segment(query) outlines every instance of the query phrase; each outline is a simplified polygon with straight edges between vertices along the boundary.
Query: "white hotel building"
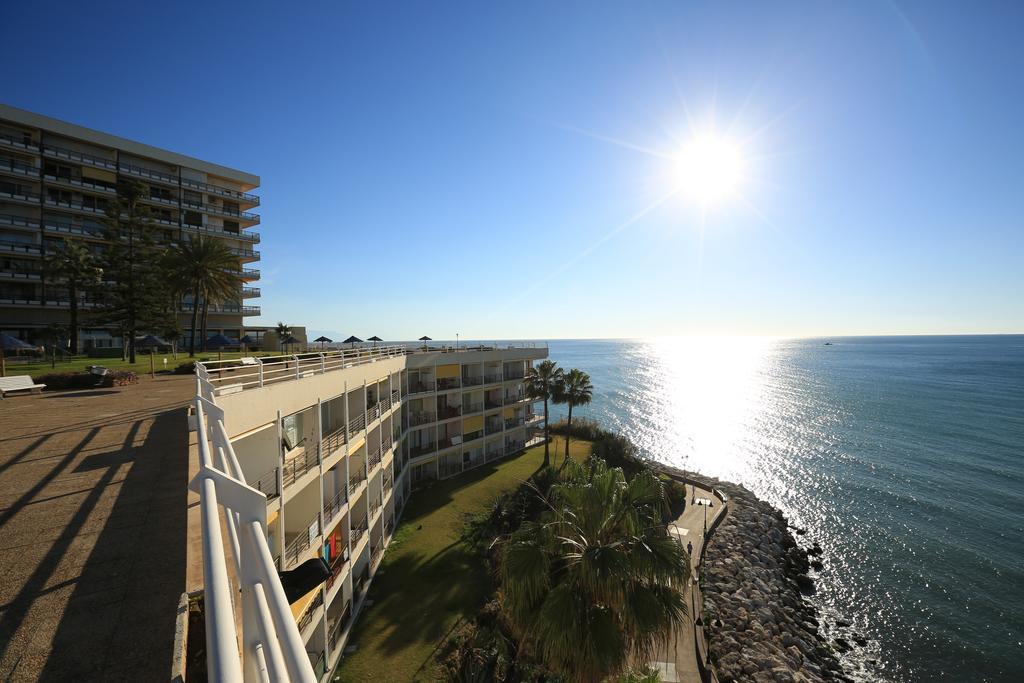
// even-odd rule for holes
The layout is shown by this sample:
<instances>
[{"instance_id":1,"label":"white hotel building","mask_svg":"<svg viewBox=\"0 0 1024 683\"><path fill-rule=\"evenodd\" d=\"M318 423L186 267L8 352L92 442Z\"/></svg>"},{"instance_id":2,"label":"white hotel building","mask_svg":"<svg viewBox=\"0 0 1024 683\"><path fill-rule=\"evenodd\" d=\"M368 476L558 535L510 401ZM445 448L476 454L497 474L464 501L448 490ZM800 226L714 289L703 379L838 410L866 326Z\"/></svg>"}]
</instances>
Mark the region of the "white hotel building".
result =
<instances>
[{"instance_id":1,"label":"white hotel building","mask_svg":"<svg viewBox=\"0 0 1024 683\"><path fill-rule=\"evenodd\" d=\"M208 675L211 680L324 681L339 662L368 589L406 502L418 486L503 458L541 441L542 416L524 393L524 378L534 362L547 356L547 348L534 346L421 349L386 346L258 360L244 366L213 362L200 366L192 426L197 429L193 476L190 527L190 587L204 592ZM320 556L330 569L329 579L287 598L278 576Z\"/></svg>"}]
</instances>

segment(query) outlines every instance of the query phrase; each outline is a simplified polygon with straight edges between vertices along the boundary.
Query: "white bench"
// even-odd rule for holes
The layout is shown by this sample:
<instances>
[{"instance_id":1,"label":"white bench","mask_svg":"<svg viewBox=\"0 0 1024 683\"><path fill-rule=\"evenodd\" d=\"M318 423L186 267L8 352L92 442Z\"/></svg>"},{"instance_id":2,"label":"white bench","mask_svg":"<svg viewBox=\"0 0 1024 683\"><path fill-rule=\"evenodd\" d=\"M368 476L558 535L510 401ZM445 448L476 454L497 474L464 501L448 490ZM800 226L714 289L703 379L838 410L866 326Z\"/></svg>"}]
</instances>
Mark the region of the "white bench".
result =
<instances>
[{"instance_id":1,"label":"white bench","mask_svg":"<svg viewBox=\"0 0 1024 683\"><path fill-rule=\"evenodd\" d=\"M24 375L19 376L0 377L0 398L5 398L5 394L16 391L30 391L36 394L44 388L46 384L35 384L30 376Z\"/></svg>"}]
</instances>

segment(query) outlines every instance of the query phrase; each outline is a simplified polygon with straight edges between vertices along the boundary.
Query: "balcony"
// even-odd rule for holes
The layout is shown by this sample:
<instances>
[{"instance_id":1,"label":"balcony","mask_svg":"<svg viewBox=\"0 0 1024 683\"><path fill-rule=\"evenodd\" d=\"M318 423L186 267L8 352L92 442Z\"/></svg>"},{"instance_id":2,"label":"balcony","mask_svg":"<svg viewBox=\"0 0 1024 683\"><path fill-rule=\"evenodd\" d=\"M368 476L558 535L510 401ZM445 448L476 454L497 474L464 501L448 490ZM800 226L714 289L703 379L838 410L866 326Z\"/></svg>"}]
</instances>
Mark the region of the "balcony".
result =
<instances>
[{"instance_id":1,"label":"balcony","mask_svg":"<svg viewBox=\"0 0 1024 683\"><path fill-rule=\"evenodd\" d=\"M368 469L372 472L381 462L383 454L383 443L381 445L373 449L368 458Z\"/></svg>"},{"instance_id":2,"label":"balcony","mask_svg":"<svg viewBox=\"0 0 1024 683\"><path fill-rule=\"evenodd\" d=\"M514 429L521 426L525 425L525 418L511 418L505 420L505 430Z\"/></svg>"},{"instance_id":3,"label":"balcony","mask_svg":"<svg viewBox=\"0 0 1024 683\"><path fill-rule=\"evenodd\" d=\"M256 195L246 193L186 178L181 178L181 185L188 188L236 200L247 204L256 205L260 205L260 197Z\"/></svg>"},{"instance_id":4,"label":"balcony","mask_svg":"<svg viewBox=\"0 0 1024 683\"><path fill-rule=\"evenodd\" d=\"M483 384L483 376L462 376L462 383L463 387L479 386Z\"/></svg>"},{"instance_id":5,"label":"balcony","mask_svg":"<svg viewBox=\"0 0 1024 683\"><path fill-rule=\"evenodd\" d=\"M95 239L104 239L104 230L101 228L87 227L68 222L45 218L43 222L43 227L45 232L87 237Z\"/></svg>"},{"instance_id":6,"label":"balcony","mask_svg":"<svg viewBox=\"0 0 1024 683\"><path fill-rule=\"evenodd\" d=\"M0 199L3 199L36 205L39 203L40 195L20 188L15 188L14 191L7 192L9 191L0 190Z\"/></svg>"},{"instance_id":7,"label":"balcony","mask_svg":"<svg viewBox=\"0 0 1024 683\"><path fill-rule=\"evenodd\" d=\"M413 412L409 416L409 426L412 427L431 423L436 421L436 413L427 411Z\"/></svg>"},{"instance_id":8,"label":"balcony","mask_svg":"<svg viewBox=\"0 0 1024 683\"><path fill-rule=\"evenodd\" d=\"M357 548L367 531L367 519L364 518L361 522L353 526L351 533L351 546L353 549Z\"/></svg>"},{"instance_id":9,"label":"balcony","mask_svg":"<svg viewBox=\"0 0 1024 683\"><path fill-rule=\"evenodd\" d=\"M318 608L323 605L323 591L318 590L316 594L298 620L297 625L301 634L312 622L312 619Z\"/></svg>"},{"instance_id":10,"label":"balcony","mask_svg":"<svg viewBox=\"0 0 1024 683\"><path fill-rule=\"evenodd\" d=\"M284 486L288 487L320 463L318 448L303 448L303 453L285 461L283 471L283 476Z\"/></svg>"},{"instance_id":11,"label":"balcony","mask_svg":"<svg viewBox=\"0 0 1024 683\"><path fill-rule=\"evenodd\" d=\"M235 239L257 243L261 242L259 233L238 231L238 232L225 230L221 227L199 224L182 223L179 227L184 231Z\"/></svg>"},{"instance_id":12,"label":"balcony","mask_svg":"<svg viewBox=\"0 0 1024 683\"><path fill-rule=\"evenodd\" d=\"M329 457L341 448L347 441L347 436L344 426L332 432L323 436L321 444L321 456L324 460Z\"/></svg>"},{"instance_id":13,"label":"balcony","mask_svg":"<svg viewBox=\"0 0 1024 683\"><path fill-rule=\"evenodd\" d=\"M64 148L48 145L43 145L43 154L46 156L86 164L117 172L117 165L115 161L101 157Z\"/></svg>"},{"instance_id":14,"label":"balcony","mask_svg":"<svg viewBox=\"0 0 1024 683\"><path fill-rule=\"evenodd\" d=\"M250 222L252 224L258 224L260 221L260 215L233 209L214 204L204 204L191 202L187 200L182 200L182 207L193 210L200 211L210 214L227 217L237 220Z\"/></svg>"},{"instance_id":15,"label":"balcony","mask_svg":"<svg viewBox=\"0 0 1024 683\"><path fill-rule=\"evenodd\" d=\"M15 136L7 134L0 134L0 147L6 147L15 149L28 150L34 151L38 154L39 145L29 137L25 136Z\"/></svg>"},{"instance_id":16,"label":"balcony","mask_svg":"<svg viewBox=\"0 0 1024 683\"><path fill-rule=\"evenodd\" d=\"M35 244L7 241L0 241L0 252L5 253L9 253L33 255L37 255L41 254L41 247Z\"/></svg>"},{"instance_id":17,"label":"balcony","mask_svg":"<svg viewBox=\"0 0 1024 683\"><path fill-rule=\"evenodd\" d=\"M484 430L477 430L475 431L466 433L464 436L463 443L468 443L484 437Z\"/></svg>"},{"instance_id":18,"label":"balcony","mask_svg":"<svg viewBox=\"0 0 1024 683\"><path fill-rule=\"evenodd\" d=\"M319 527L319 514L312 517L307 524L303 525L300 531L288 535L294 536L288 542L285 549L285 558L286 568L297 563L299 559L312 545L311 536L315 537L319 537L321 531ZM313 533L309 533L312 529Z\"/></svg>"},{"instance_id":19,"label":"balcony","mask_svg":"<svg viewBox=\"0 0 1024 683\"><path fill-rule=\"evenodd\" d=\"M371 520L375 518L377 514L380 510L382 506L380 499L375 500L371 500L369 504L369 517Z\"/></svg>"},{"instance_id":20,"label":"balcony","mask_svg":"<svg viewBox=\"0 0 1024 683\"><path fill-rule=\"evenodd\" d=\"M456 434L446 437L439 438L437 442L438 450L440 450L451 447L460 443L462 443L462 434ZM454 440L458 438L458 442Z\"/></svg>"},{"instance_id":21,"label":"balcony","mask_svg":"<svg viewBox=\"0 0 1024 683\"><path fill-rule=\"evenodd\" d=\"M496 398L489 398L485 400L485 409L489 410L501 408L504 405L500 397Z\"/></svg>"},{"instance_id":22,"label":"balcony","mask_svg":"<svg viewBox=\"0 0 1024 683\"><path fill-rule=\"evenodd\" d=\"M277 474L277 468L275 467L254 480L249 482L248 485L264 493L267 497L268 501L279 497L280 493Z\"/></svg>"},{"instance_id":23,"label":"balcony","mask_svg":"<svg viewBox=\"0 0 1024 683\"><path fill-rule=\"evenodd\" d=\"M133 165L122 163L118 165L120 173L177 186L179 185L179 175L168 173Z\"/></svg>"},{"instance_id":24,"label":"balcony","mask_svg":"<svg viewBox=\"0 0 1024 683\"><path fill-rule=\"evenodd\" d=\"M462 412L461 406L450 406L446 405L439 407L437 412L438 420L444 420L456 418L461 416Z\"/></svg>"},{"instance_id":25,"label":"balcony","mask_svg":"<svg viewBox=\"0 0 1024 683\"><path fill-rule=\"evenodd\" d=\"M80 178L74 178L67 176L58 176L47 174L43 178L49 183L57 183L73 187L79 189L110 194L116 194L117 190L116 186Z\"/></svg>"},{"instance_id":26,"label":"balcony","mask_svg":"<svg viewBox=\"0 0 1024 683\"><path fill-rule=\"evenodd\" d=\"M411 382L409 385L407 395L432 392L435 390L435 384L433 380L422 380L424 381Z\"/></svg>"},{"instance_id":27,"label":"balcony","mask_svg":"<svg viewBox=\"0 0 1024 683\"><path fill-rule=\"evenodd\" d=\"M0 157L0 172L23 177L37 177L39 173L39 169L33 165L24 163L7 157Z\"/></svg>"},{"instance_id":28,"label":"balcony","mask_svg":"<svg viewBox=\"0 0 1024 683\"><path fill-rule=\"evenodd\" d=\"M348 484L348 491L350 496L354 494L357 489L367 480L367 472L365 467L360 467L357 471L350 473L351 475Z\"/></svg>"},{"instance_id":29,"label":"balcony","mask_svg":"<svg viewBox=\"0 0 1024 683\"><path fill-rule=\"evenodd\" d=\"M67 210L77 211L92 215L99 215L106 216L106 206L102 204L95 204L91 205L78 201L63 201L48 197L44 200L46 205Z\"/></svg>"},{"instance_id":30,"label":"balcony","mask_svg":"<svg viewBox=\"0 0 1024 683\"><path fill-rule=\"evenodd\" d=\"M27 282L39 282L42 278L42 270L9 270L4 268L0 268L0 279L7 280L11 280Z\"/></svg>"},{"instance_id":31,"label":"balcony","mask_svg":"<svg viewBox=\"0 0 1024 683\"><path fill-rule=\"evenodd\" d=\"M439 391L455 389L460 388L460 382L459 378L439 378L437 381L437 387Z\"/></svg>"},{"instance_id":32,"label":"balcony","mask_svg":"<svg viewBox=\"0 0 1024 683\"><path fill-rule=\"evenodd\" d=\"M504 398L504 403L506 406L518 403L526 400L525 395L521 394L516 394L514 395L506 395Z\"/></svg>"},{"instance_id":33,"label":"balcony","mask_svg":"<svg viewBox=\"0 0 1024 683\"><path fill-rule=\"evenodd\" d=\"M523 380L525 377L525 373L518 371L512 371L503 373L504 381Z\"/></svg>"},{"instance_id":34,"label":"balcony","mask_svg":"<svg viewBox=\"0 0 1024 683\"><path fill-rule=\"evenodd\" d=\"M485 424L485 433L489 435L503 431L503 422L500 418L495 420L488 420Z\"/></svg>"},{"instance_id":35,"label":"balcony","mask_svg":"<svg viewBox=\"0 0 1024 683\"><path fill-rule=\"evenodd\" d=\"M482 412L483 410L483 402L475 402L473 403L469 403L463 404L462 414L465 415Z\"/></svg>"},{"instance_id":36,"label":"balcony","mask_svg":"<svg viewBox=\"0 0 1024 683\"><path fill-rule=\"evenodd\" d=\"M489 373L484 375L484 383L487 384L499 383L503 381L503 375L500 373Z\"/></svg>"},{"instance_id":37,"label":"balcony","mask_svg":"<svg viewBox=\"0 0 1024 683\"><path fill-rule=\"evenodd\" d=\"M356 417L350 420L348 428L349 433L356 433L364 430L366 426L366 414L358 414Z\"/></svg>"},{"instance_id":38,"label":"balcony","mask_svg":"<svg viewBox=\"0 0 1024 683\"><path fill-rule=\"evenodd\" d=\"M31 229L39 229L39 224L37 221L19 216L7 214L0 214L0 225L7 227L11 227Z\"/></svg>"},{"instance_id":39,"label":"balcony","mask_svg":"<svg viewBox=\"0 0 1024 683\"><path fill-rule=\"evenodd\" d=\"M330 523L341 511L348 501L348 490L341 490L332 499L323 505L323 517L325 521L325 525L330 528Z\"/></svg>"},{"instance_id":40,"label":"balcony","mask_svg":"<svg viewBox=\"0 0 1024 683\"><path fill-rule=\"evenodd\" d=\"M242 287L241 293L243 298L256 298L261 296L261 292L260 288L252 287Z\"/></svg>"},{"instance_id":41,"label":"balcony","mask_svg":"<svg viewBox=\"0 0 1024 683\"><path fill-rule=\"evenodd\" d=\"M433 452L437 450L437 446L436 442L431 442L423 445L409 447L408 450L410 458L416 458Z\"/></svg>"},{"instance_id":42,"label":"balcony","mask_svg":"<svg viewBox=\"0 0 1024 683\"><path fill-rule=\"evenodd\" d=\"M348 626L351 619L351 603L350 601L345 604L340 618L329 626L329 636L330 648L332 652L336 652L339 639L342 633Z\"/></svg>"},{"instance_id":43,"label":"balcony","mask_svg":"<svg viewBox=\"0 0 1024 683\"><path fill-rule=\"evenodd\" d=\"M210 305L208 309L209 313L228 314L240 314L244 316L260 315L261 309L257 306L244 306L233 304ZM190 312L194 309L194 304L190 302L183 302L180 309L185 312Z\"/></svg>"}]
</instances>

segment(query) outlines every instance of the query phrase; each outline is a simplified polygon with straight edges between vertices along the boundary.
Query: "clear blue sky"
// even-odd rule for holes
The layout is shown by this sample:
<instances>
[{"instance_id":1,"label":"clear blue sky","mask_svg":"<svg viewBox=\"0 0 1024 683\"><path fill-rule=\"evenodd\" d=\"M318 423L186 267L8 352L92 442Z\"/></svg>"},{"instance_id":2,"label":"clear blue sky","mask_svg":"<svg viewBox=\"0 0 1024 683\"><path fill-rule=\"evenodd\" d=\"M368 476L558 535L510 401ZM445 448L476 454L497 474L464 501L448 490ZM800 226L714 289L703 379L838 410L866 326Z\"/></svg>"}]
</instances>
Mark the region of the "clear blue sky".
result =
<instances>
[{"instance_id":1,"label":"clear blue sky","mask_svg":"<svg viewBox=\"0 0 1024 683\"><path fill-rule=\"evenodd\" d=\"M263 319L358 336L464 338L626 337L698 333L783 334L1024 332L1024 4L928 2L826 3L326 3L299 11L294 3L125 3L21 3L7 8L0 30L0 98L7 103L262 175ZM741 143L745 163L738 198L703 211L679 196L649 208L664 195L674 149L710 125Z\"/></svg>"}]
</instances>

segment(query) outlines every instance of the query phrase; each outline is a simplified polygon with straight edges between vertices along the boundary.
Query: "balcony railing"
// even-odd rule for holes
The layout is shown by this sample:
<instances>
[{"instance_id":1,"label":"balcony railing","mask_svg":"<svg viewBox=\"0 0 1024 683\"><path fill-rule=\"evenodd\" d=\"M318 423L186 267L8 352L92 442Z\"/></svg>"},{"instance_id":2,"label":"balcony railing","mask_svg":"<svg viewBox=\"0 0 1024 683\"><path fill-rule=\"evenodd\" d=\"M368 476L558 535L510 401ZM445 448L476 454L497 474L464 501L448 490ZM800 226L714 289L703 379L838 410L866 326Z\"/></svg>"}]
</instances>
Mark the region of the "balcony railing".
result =
<instances>
[{"instance_id":1,"label":"balcony railing","mask_svg":"<svg viewBox=\"0 0 1024 683\"><path fill-rule=\"evenodd\" d=\"M236 607L240 623L254 625L253 631L246 630L246 641L252 652L265 653L267 660L279 663L283 670L278 677L304 683L315 683L318 679L304 649L303 640L293 617L268 544L264 520L267 513L263 503L246 494L247 486L223 422L223 412L213 401L213 390L209 382L199 378L199 393L193 405L200 467L189 488L199 493L199 503L204 594L206 644L205 653L207 677L211 680L238 683L243 682L242 664L236 622ZM225 542L221 524L227 531L230 542ZM234 583L229 577L229 562L234 576Z\"/></svg>"},{"instance_id":2,"label":"balcony railing","mask_svg":"<svg viewBox=\"0 0 1024 683\"><path fill-rule=\"evenodd\" d=\"M513 429L517 427L525 425L525 419L521 418L511 418L505 420L505 429Z\"/></svg>"},{"instance_id":3,"label":"balcony railing","mask_svg":"<svg viewBox=\"0 0 1024 683\"><path fill-rule=\"evenodd\" d=\"M0 251L12 253L33 254L41 254L41 246L27 243L7 241L0 241Z\"/></svg>"},{"instance_id":4,"label":"balcony railing","mask_svg":"<svg viewBox=\"0 0 1024 683\"><path fill-rule=\"evenodd\" d=\"M0 144L19 149L34 150L38 150L39 146L37 143L30 138L19 136L15 136L7 134L0 134Z\"/></svg>"},{"instance_id":5,"label":"balcony railing","mask_svg":"<svg viewBox=\"0 0 1024 683\"><path fill-rule=\"evenodd\" d=\"M496 433L502 431L503 427L503 423L500 419L498 420L487 421L485 424L485 430L488 435Z\"/></svg>"},{"instance_id":6,"label":"balcony railing","mask_svg":"<svg viewBox=\"0 0 1024 683\"><path fill-rule=\"evenodd\" d=\"M319 452L318 448L307 448L304 453L285 461L283 471L283 476L284 486L288 487L320 463Z\"/></svg>"},{"instance_id":7,"label":"balcony railing","mask_svg":"<svg viewBox=\"0 0 1024 683\"><path fill-rule=\"evenodd\" d=\"M456 434L458 435L453 435L439 438L437 442L438 450L444 449L456 445L452 439L459 438L461 444L461 434Z\"/></svg>"},{"instance_id":8,"label":"balcony railing","mask_svg":"<svg viewBox=\"0 0 1024 683\"><path fill-rule=\"evenodd\" d=\"M485 400L485 409L489 410L501 408L504 404L499 396L498 398L494 399L489 398Z\"/></svg>"},{"instance_id":9,"label":"balcony railing","mask_svg":"<svg viewBox=\"0 0 1024 683\"><path fill-rule=\"evenodd\" d=\"M179 228L184 231L242 240L257 243L261 241L259 233L248 231L229 231L219 227L201 224L182 223Z\"/></svg>"},{"instance_id":10,"label":"balcony railing","mask_svg":"<svg viewBox=\"0 0 1024 683\"><path fill-rule=\"evenodd\" d=\"M351 602L347 601L343 609L341 617L334 623L331 626L329 638L330 645L332 652L336 649L338 641L342 633L348 625L351 615Z\"/></svg>"},{"instance_id":11,"label":"balcony railing","mask_svg":"<svg viewBox=\"0 0 1024 683\"><path fill-rule=\"evenodd\" d=\"M366 414L358 414L357 416L349 421L349 433L356 433L362 431L366 425Z\"/></svg>"},{"instance_id":12,"label":"balcony railing","mask_svg":"<svg viewBox=\"0 0 1024 683\"><path fill-rule=\"evenodd\" d=\"M435 384L433 380L421 380L423 381L411 382L409 383L408 394L428 393L435 391Z\"/></svg>"},{"instance_id":13,"label":"balcony railing","mask_svg":"<svg viewBox=\"0 0 1024 683\"><path fill-rule=\"evenodd\" d=\"M467 443L483 437L485 432L482 430L474 430L476 431L466 433L464 436L463 443Z\"/></svg>"},{"instance_id":14,"label":"balcony railing","mask_svg":"<svg viewBox=\"0 0 1024 683\"><path fill-rule=\"evenodd\" d=\"M312 517L307 524L303 525L297 535L287 546L285 550L285 555L286 567L296 563L303 553L311 547L311 536L318 537L321 532L319 525L319 514Z\"/></svg>"},{"instance_id":15,"label":"balcony railing","mask_svg":"<svg viewBox=\"0 0 1024 683\"><path fill-rule=\"evenodd\" d=\"M68 149L49 145L44 145L43 150L44 155L52 157L59 158L100 167L115 171L117 170L117 163L113 160Z\"/></svg>"},{"instance_id":16,"label":"balcony railing","mask_svg":"<svg viewBox=\"0 0 1024 683\"><path fill-rule=\"evenodd\" d=\"M350 473L350 478L348 484L348 491L350 495L354 494L361 484L365 482L367 478L367 472L365 467L361 466L358 470Z\"/></svg>"},{"instance_id":17,"label":"balcony railing","mask_svg":"<svg viewBox=\"0 0 1024 683\"><path fill-rule=\"evenodd\" d=\"M505 395L504 400L505 405L515 404L525 400L525 395L521 394L514 395Z\"/></svg>"},{"instance_id":18,"label":"balcony railing","mask_svg":"<svg viewBox=\"0 0 1024 683\"><path fill-rule=\"evenodd\" d=\"M19 175L32 176L38 175L39 169L33 165L24 163L10 158L0 157L0 170L12 172Z\"/></svg>"},{"instance_id":19,"label":"balcony railing","mask_svg":"<svg viewBox=\"0 0 1024 683\"><path fill-rule=\"evenodd\" d=\"M438 408L438 420L444 420L459 417L461 416L461 406L448 406L446 405Z\"/></svg>"},{"instance_id":20,"label":"balcony railing","mask_svg":"<svg viewBox=\"0 0 1024 683\"><path fill-rule=\"evenodd\" d=\"M376 500L371 500L369 504L369 518L373 519L381 508L382 505L380 499Z\"/></svg>"},{"instance_id":21,"label":"balcony railing","mask_svg":"<svg viewBox=\"0 0 1024 683\"><path fill-rule=\"evenodd\" d=\"M297 623L300 632L304 631L312 622L312 619L317 609L323 605L323 591L318 590L316 594L304 611Z\"/></svg>"},{"instance_id":22,"label":"balcony railing","mask_svg":"<svg viewBox=\"0 0 1024 683\"><path fill-rule=\"evenodd\" d=\"M325 459L342 447L347 441L347 435L344 427L342 427L324 436L321 443L321 458Z\"/></svg>"},{"instance_id":23,"label":"balcony railing","mask_svg":"<svg viewBox=\"0 0 1024 683\"><path fill-rule=\"evenodd\" d=\"M463 404L463 408L462 413L464 415L481 412L483 411L483 402L475 402L473 403Z\"/></svg>"},{"instance_id":24,"label":"balcony railing","mask_svg":"<svg viewBox=\"0 0 1024 683\"><path fill-rule=\"evenodd\" d=\"M38 229L40 223L34 220L19 216L7 214L0 214L0 225Z\"/></svg>"},{"instance_id":25,"label":"balcony railing","mask_svg":"<svg viewBox=\"0 0 1024 683\"><path fill-rule=\"evenodd\" d=\"M383 445L373 448L368 457L368 462L369 470L373 470L381 462L383 453Z\"/></svg>"},{"instance_id":26,"label":"balcony railing","mask_svg":"<svg viewBox=\"0 0 1024 683\"><path fill-rule=\"evenodd\" d=\"M499 383L503 381L503 377L502 373L488 373L484 375L484 380L485 384Z\"/></svg>"},{"instance_id":27,"label":"balcony railing","mask_svg":"<svg viewBox=\"0 0 1024 683\"><path fill-rule=\"evenodd\" d=\"M118 168L122 174L127 174L175 185L179 185L179 176L130 164L120 163Z\"/></svg>"},{"instance_id":28,"label":"balcony railing","mask_svg":"<svg viewBox=\"0 0 1024 683\"><path fill-rule=\"evenodd\" d=\"M17 188L12 191L0 190L0 198L7 198L27 202L38 203L40 196L39 194Z\"/></svg>"},{"instance_id":29,"label":"balcony railing","mask_svg":"<svg viewBox=\"0 0 1024 683\"><path fill-rule=\"evenodd\" d=\"M416 426L430 423L436 421L436 412L421 411L419 412L411 413L409 417L409 426Z\"/></svg>"},{"instance_id":30,"label":"balcony railing","mask_svg":"<svg viewBox=\"0 0 1024 683\"><path fill-rule=\"evenodd\" d=\"M260 197L256 195L246 193L186 178L181 178L181 185L188 188L235 199L239 201L257 205L260 203Z\"/></svg>"},{"instance_id":31,"label":"balcony railing","mask_svg":"<svg viewBox=\"0 0 1024 683\"><path fill-rule=\"evenodd\" d=\"M465 376L465 374L462 378L462 383L463 387L477 386L482 385L483 381L483 376Z\"/></svg>"},{"instance_id":32,"label":"balcony railing","mask_svg":"<svg viewBox=\"0 0 1024 683\"><path fill-rule=\"evenodd\" d=\"M267 496L268 500L272 500L280 495L277 473L277 468L275 467L262 475L254 481L249 482L250 486L262 492Z\"/></svg>"},{"instance_id":33,"label":"balcony railing","mask_svg":"<svg viewBox=\"0 0 1024 683\"><path fill-rule=\"evenodd\" d=\"M437 444L433 442L432 443L409 447L409 456L412 458L418 457L433 452L437 450Z\"/></svg>"},{"instance_id":34,"label":"balcony railing","mask_svg":"<svg viewBox=\"0 0 1024 683\"><path fill-rule=\"evenodd\" d=\"M242 211L221 206L214 204L209 204L197 203L186 200L182 200L181 204L185 209L195 210L252 222L256 223L260 223L260 215Z\"/></svg>"},{"instance_id":35,"label":"balcony railing","mask_svg":"<svg viewBox=\"0 0 1024 683\"><path fill-rule=\"evenodd\" d=\"M348 501L348 491L344 489L336 494L330 501L324 503L323 510L323 515L325 522L329 529L329 522L338 514Z\"/></svg>"},{"instance_id":36,"label":"balcony railing","mask_svg":"<svg viewBox=\"0 0 1024 683\"><path fill-rule=\"evenodd\" d=\"M516 371L502 373L504 376L504 381L521 380L525 378L525 373Z\"/></svg>"},{"instance_id":37,"label":"balcony railing","mask_svg":"<svg viewBox=\"0 0 1024 683\"><path fill-rule=\"evenodd\" d=\"M362 538L367 533L367 519L364 519L353 527L351 533L351 546L354 550L358 546Z\"/></svg>"},{"instance_id":38,"label":"balcony railing","mask_svg":"<svg viewBox=\"0 0 1024 683\"><path fill-rule=\"evenodd\" d=\"M439 378L436 383L438 390L447 390L460 388L460 382L459 378Z\"/></svg>"},{"instance_id":39,"label":"balcony railing","mask_svg":"<svg viewBox=\"0 0 1024 683\"><path fill-rule=\"evenodd\" d=\"M107 193L117 193L116 186L97 181L90 180L82 178L74 178L67 176L58 176L50 174L45 174L44 177L47 182L54 183L63 183L78 188L83 188L91 191Z\"/></svg>"}]
</instances>

